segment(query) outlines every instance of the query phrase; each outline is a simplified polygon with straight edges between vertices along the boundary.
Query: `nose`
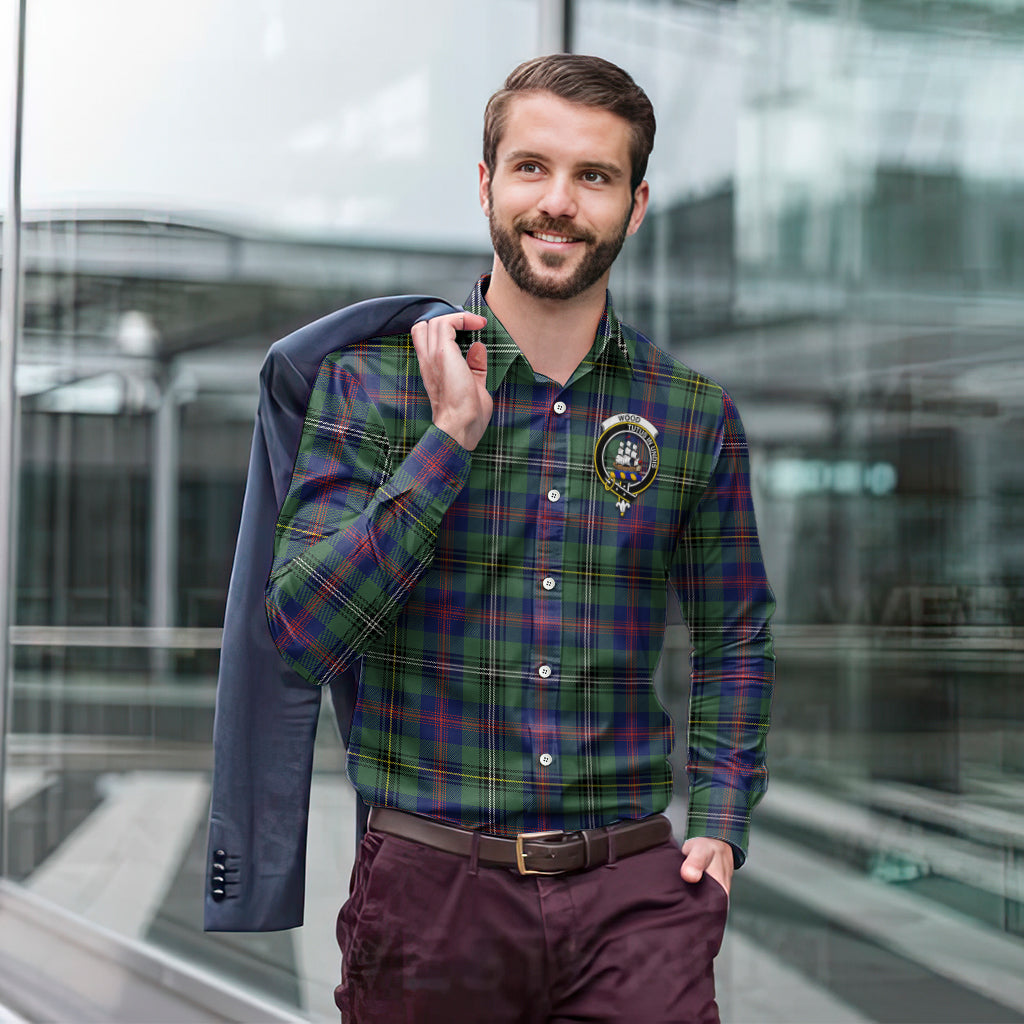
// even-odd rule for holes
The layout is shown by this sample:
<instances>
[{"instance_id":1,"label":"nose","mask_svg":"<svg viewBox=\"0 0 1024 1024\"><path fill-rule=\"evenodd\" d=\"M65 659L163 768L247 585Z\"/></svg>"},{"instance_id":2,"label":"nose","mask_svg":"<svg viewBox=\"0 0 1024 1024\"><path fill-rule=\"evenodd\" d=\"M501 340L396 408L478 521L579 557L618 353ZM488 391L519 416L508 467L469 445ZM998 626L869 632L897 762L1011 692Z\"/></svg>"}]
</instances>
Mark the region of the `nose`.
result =
<instances>
[{"instance_id":1,"label":"nose","mask_svg":"<svg viewBox=\"0 0 1024 1024\"><path fill-rule=\"evenodd\" d=\"M547 188L537 204L539 211L552 218L573 218L577 211L577 203L572 183L565 175L552 175L549 179Z\"/></svg>"}]
</instances>

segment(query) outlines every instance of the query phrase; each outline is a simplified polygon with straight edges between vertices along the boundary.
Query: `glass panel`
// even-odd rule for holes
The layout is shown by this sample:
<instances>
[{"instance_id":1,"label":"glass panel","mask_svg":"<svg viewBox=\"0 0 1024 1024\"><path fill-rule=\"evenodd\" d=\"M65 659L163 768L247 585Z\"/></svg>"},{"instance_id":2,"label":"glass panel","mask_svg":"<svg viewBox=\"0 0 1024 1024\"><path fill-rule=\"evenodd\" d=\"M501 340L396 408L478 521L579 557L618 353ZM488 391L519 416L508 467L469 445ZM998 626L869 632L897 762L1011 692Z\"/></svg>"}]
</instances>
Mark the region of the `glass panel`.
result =
<instances>
[{"instance_id":1,"label":"glass panel","mask_svg":"<svg viewBox=\"0 0 1024 1024\"><path fill-rule=\"evenodd\" d=\"M905 993L915 991L913 1015L936 1020L1016 1020L1024 1011L1024 743L1020 660L1024 642L1024 551L1020 495L1024 492L1024 302L1024 107L1008 100L1024 91L1024 3L767 2L713 3L579 0L573 32L577 50L602 54L632 70L653 98L660 125L651 167L652 214L626 252L612 287L624 316L691 365L723 382L740 405L750 439L760 532L777 597L778 685L770 747L773 782L755 820L750 860L738 876L719 979L725 1019L793 1021L909 1019ZM685 720L686 640L680 633L663 669L676 723Z\"/></svg>"},{"instance_id":2,"label":"glass panel","mask_svg":"<svg viewBox=\"0 0 1024 1024\"><path fill-rule=\"evenodd\" d=\"M13 91L15 83L16 34L17 0L0 0L0 133L0 219L6 215L9 198L11 157L13 102Z\"/></svg>"},{"instance_id":3,"label":"glass panel","mask_svg":"<svg viewBox=\"0 0 1024 1024\"><path fill-rule=\"evenodd\" d=\"M22 403L20 506L10 786L11 875L28 888L122 934L171 950L317 1018L337 1020L332 997L339 964L333 921L345 897L354 844L354 806L333 724L321 723L312 800L306 926L297 932L205 936L200 931L214 694L222 617L251 439L259 366L270 342L327 312L369 295L430 291L460 302L490 260L487 230L475 198L483 108L507 69L534 52L539 21L536 0L373 5L193 0L125 5L111 0L29 3L25 165L25 329L17 380Z\"/></svg>"},{"instance_id":4,"label":"glass panel","mask_svg":"<svg viewBox=\"0 0 1024 1024\"><path fill-rule=\"evenodd\" d=\"M392 242L405 249L414 239L429 247L483 244L487 240L474 189L483 105L511 66L533 53L539 21L536 0L491 0L486 5L450 0L439 3L341 4L312 0L265 0L249 5L236 0L165 0L126 7L117 0L52 0L30 7L25 179L25 204L40 207L71 204L214 212L253 227L284 229L318 237Z\"/></svg>"},{"instance_id":5,"label":"glass panel","mask_svg":"<svg viewBox=\"0 0 1024 1024\"><path fill-rule=\"evenodd\" d=\"M3 282L5 269L4 238L10 224L9 213L13 139L14 91L16 84L16 56L17 0L0 0L0 282ZM4 767L0 764L0 786L5 800L9 801L9 784ZM0 503L9 500L8 481L0 481ZM10 398L9 394L0 394L0 415L6 415ZM4 289L0 286L0 322L4 316ZM0 329L0 346L6 342ZM0 444L4 443L2 439L3 430L0 430ZM0 636L0 643L6 643L5 637ZM1 508L0 512L7 513L7 508ZM0 579L0 586L7 582Z\"/></svg>"}]
</instances>

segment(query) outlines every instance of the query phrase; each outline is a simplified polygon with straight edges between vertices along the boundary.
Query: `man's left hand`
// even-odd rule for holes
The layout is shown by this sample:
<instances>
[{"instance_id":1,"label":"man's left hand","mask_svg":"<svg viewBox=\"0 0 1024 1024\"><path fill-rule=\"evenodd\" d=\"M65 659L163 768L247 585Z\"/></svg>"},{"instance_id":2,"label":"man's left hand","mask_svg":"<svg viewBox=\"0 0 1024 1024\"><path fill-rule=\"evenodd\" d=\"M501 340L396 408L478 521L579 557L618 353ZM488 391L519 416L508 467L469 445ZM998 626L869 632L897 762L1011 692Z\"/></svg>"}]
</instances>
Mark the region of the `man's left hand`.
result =
<instances>
[{"instance_id":1,"label":"man's left hand","mask_svg":"<svg viewBox=\"0 0 1024 1024\"><path fill-rule=\"evenodd\" d=\"M734 869L734 856L732 847L724 841L705 837L689 838L681 847L685 859L680 870L682 880L693 883L699 882L705 871L729 893Z\"/></svg>"}]
</instances>

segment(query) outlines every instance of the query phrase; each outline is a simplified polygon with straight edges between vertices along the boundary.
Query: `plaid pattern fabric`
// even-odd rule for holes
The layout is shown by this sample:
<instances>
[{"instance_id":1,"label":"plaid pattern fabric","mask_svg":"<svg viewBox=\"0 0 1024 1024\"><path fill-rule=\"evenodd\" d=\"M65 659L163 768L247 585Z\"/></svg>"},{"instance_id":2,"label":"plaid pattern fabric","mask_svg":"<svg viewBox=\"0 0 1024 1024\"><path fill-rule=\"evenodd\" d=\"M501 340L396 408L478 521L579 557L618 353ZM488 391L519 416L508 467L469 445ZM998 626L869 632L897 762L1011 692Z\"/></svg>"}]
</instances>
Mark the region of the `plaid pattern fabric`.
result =
<instances>
[{"instance_id":1,"label":"plaid pattern fabric","mask_svg":"<svg viewBox=\"0 0 1024 1024\"><path fill-rule=\"evenodd\" d=\"M767 785L764 753L775 664L768 622L774 604L761 561L750 493L746 446L736 409L721 387L666 355L606 309L591 351L564 387L535 373L485 303L486 276L475 287L464 308L488 316L488 327L459 338L486 342L494 416L476 452L469 453L434 426L409 335L368 339L327 357L316 381L289 492L280 515L267 603L272 633L287 663L318 685L361 656L363 667L348 753L348 775L365 800L508 837L522 831L590 828L663 810L672 796L673 723L655 694L652 679L662 648L669 585L679 596L693 643L689 736L690 835L714 835L745 851L751 810Z\"/></svg>"}]
</instances>

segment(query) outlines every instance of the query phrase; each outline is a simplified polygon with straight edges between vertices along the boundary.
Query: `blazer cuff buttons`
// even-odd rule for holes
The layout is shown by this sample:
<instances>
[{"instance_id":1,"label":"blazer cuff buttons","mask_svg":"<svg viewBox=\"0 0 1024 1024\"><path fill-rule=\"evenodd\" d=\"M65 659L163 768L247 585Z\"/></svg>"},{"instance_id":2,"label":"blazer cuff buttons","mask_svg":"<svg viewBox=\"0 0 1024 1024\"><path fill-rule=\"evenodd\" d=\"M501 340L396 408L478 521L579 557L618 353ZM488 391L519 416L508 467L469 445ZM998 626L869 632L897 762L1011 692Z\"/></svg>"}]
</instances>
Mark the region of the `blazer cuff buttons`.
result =
<instances>
[{"instance_id":1,"label":"blazer cuff buttons","mask_svg":"<svg viewBox=\"0 0 1024 1024\"><path fill-rule=\"evenodd\" d=\"M220 902L225 899L226 895L227 858L226 851L219 849L213 852L213 860L210 879L210 895L215 902Z\"/></svg>"}]
</instances>

